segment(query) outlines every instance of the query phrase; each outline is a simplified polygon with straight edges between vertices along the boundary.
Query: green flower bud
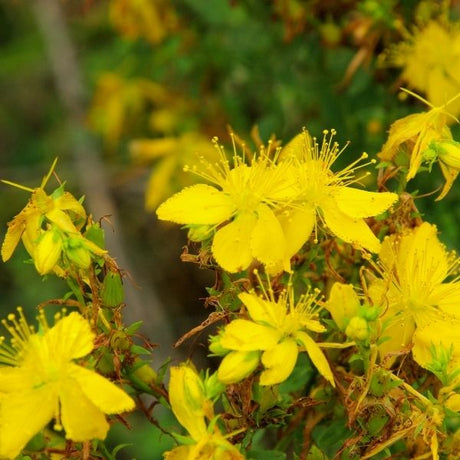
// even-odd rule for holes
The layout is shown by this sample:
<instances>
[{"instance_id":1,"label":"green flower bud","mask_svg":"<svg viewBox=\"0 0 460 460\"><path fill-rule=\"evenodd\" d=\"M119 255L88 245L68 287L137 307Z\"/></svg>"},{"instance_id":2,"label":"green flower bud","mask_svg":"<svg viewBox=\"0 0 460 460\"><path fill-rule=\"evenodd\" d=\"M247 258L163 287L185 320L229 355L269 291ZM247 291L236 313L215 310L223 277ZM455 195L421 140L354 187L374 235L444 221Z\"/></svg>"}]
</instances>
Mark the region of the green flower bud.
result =
<instances>
[{"instance_id":1,"label":"green flower bud","mask_svg":"<svg viewBox=\"0 0 460 460\"><path fill-rule=\"evenodd\" d=\"M41 275L45 275L53 270L60 258L63 245L60 234L55 228L44 232L41 236L33 252L33 257L36 269Z\"/></svg>"},{"instance_id":2,"label":"green flower bud","mask_svg":"<svg viewBox=\"0 0 460 460\"><path fill-rule=\"evenodd\" d=\"M222 346L221 341L222 334L223 330L218 335L210 337L210 341L209 350L210 350L212 355L217 356L225 356L230 350Z\"/></svg>"},{"instance_id":3,"label":"green flower bud","mask_svg":"<svg viewBox=\"0 0 460 460\"><path fill-rule=\"evenodd\" d=\"M101 292L101 296L103 304L109 307L115 307L122 303L124 299L124 292L122 284L121 275L117 272L108 272L104 279L102 288Z\"/></svg>"},{"instance_id":4,"label":"green flower bud","mask_svg":"<svg viewBox=\"0 0 460 460\"><path fill-rule=\"evenodd\" d=\"M69 237L66 242L65 253L68 259L75 264L80 268L85 269L89 268L91 261L91 255L89 251L85 247L83 243L83 238L79 237Z\"/></svg>"},{"instance_id":5,"label":"green flower bud","mask_svg":"<svg viewBox=\"0 0 460 460\"><path fill-rule=\"evenodd\" d=\"M155 383L157 379L157 375L153 368L146 362L142 362L139 358L134 364L133 368L134 370L129 375L135 384L139 382L142 384L149 386Z\"/></svg>"},{"instance_id":6,"label":"green flower bud","mask_svg":"<svg viewBox=\"0 0 460 460\"><path fill-rule=\"evenodd\" d=\"M214 373L207 377L204 382L205 388L205 393L207 398L211 400L217 397L224 392L226 387L223 383L219 381L216 371Z\"/></svg>"},{"instance_id":7,"label":"green flower bud","mask_svg":"<svg viewBox=\"0 0 460 460\"><path fill-rule=\"evenodd\" d=\"M188 235L187 235L189 240L195 242L200 242L204 241L210 237L211 236L212 226L206 225L194 225L189 227Z\"/></svg>"},{"instance_id":8,"label":"green flower bud","mask_svg":"<svg viewBox=\"0 0 460 460\"><path fill-rule=\"evenodd\" d=\"M369 331L367 322L365 319L358 316L354 316L356 317L351 318L345 331L346 335L351 339L356 340L363 340L367 339L369 335Z\"/></svg>"},{"instance_id":9,"label":"green flower bud","mask_svg":"<svg viewBox=\"0 0 460 460\"><path fill-rule=\"evenodd\" d=\"M453 140L444 140L442 141L434 142L430 145L438 154L440 160L448 166L460 170L460 143Z\"/></svg>"}]
</instances>

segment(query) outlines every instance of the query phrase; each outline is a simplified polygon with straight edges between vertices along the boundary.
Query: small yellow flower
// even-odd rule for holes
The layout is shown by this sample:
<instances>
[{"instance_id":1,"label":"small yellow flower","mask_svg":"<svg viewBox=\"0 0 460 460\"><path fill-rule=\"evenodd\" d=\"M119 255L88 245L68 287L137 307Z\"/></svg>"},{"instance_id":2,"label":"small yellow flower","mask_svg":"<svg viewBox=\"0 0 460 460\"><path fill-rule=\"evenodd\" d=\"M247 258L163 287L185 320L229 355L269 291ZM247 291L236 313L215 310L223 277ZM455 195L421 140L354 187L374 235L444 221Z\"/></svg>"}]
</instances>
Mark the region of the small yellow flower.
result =
<instances>
[{"instance_id":1,"label":"small yellow flower","mask_svg":"<svg viewBox=\"0 0 460 460\"><path fill-rule=\"evenodd\" d=\"M3 182L31 192L32 194L25 208L8 223L8 229L1 249L1 253L3 261L7 261L12 255L21 237L25 247L33 258L34 248L41 233L44 218L45 222L52 224L59 229L65 232L78 233L78 229L79 223L83 222L86 217L86 213L81 203L72 196L69 192L65 192L62 186L55 190L51 195L47 195L44 188L54 169L57 160L55 160L49 172L42 182L39 188L32 189L6 181Z\"/></svg>"},{"instance_id":2,"label":"small yellow flower","mask_svg":"<svg viewBox=\"0 0 460 460\"><path fill-rule=\"evenodd\" d=\"M61 318L57 316L54 327L49 327L43 313L38 317L41 329L37 333L27 323L20 308L18 318L11 314L8 318L11 322L2 321L12 338L8 345L3 337L0 347L0 440L0 458L15 458L31 438L48 424L52 419L56 420L56 429L63 428L67 438L76 441L85 441L93 439L105 439L109 427L105 414L116 414L134 409L135 404L133 400L122 390L101 375L74 362L92 352L95 337L88 322L79 314L75 312Z\"/></svg>"},{"instance_id":3,"label":"small yellow flower","mask_svg":"<svg viewBox=\"0 0 460 460\"><path fill-rule=\"evenodd\" d=\"M340 150L338 144L332 141L335 131L331 130L330 137L326 137L329 133L325 131L321 146L305 131L294 138L281 152L282 158L295 158L292 174L296 177L296 188L295 199L291 204L291 208L286 210L279 219L286 237L287 245L287 253L290 257L295 254L310 236L319 218L330 231L344 241L373 252L379 252L380 242L367 225L364 218L378 215L387 210L399 198L396 194L387 192L377 193L362 190L349 186L360 181L355 176L355 170L363 166L356 166L361 159L367 158L367 154L363 154L360 158L341 171L335 173L330 169L344 149Z\"/></svg>"},{"instance_id":4,"label":"small yellow flower","mask_svg":"<svg viewBox=\"0 0 460 460\"><path fill-rule=\"evenodd\" d=\"M441 106L445 104L460 92L460 28L458 23L443 22L439 20L431 20L423 27L417 28L407 40L395 46L389 53L389 61L394 65L403 68L402 78L408 83L410 87L425 94L429 102L436 106ZM458 99L449 105L449 112L456 116L460 113L460 100Z\"/></svg>"},{"instance_id":5,"label":"small yellow flower","mask_svg":"<svg viewBox=\"0 0 460 460\"><path fill-rule=\"evenodd\" d=\"M218 264L228 272L236 272L246 269L255 258L268 267L277 266L289 270L289 258L286 258L286 237L274 212L283 204L289 202L292 189L289 185L292 181L289 161L276 165L263 150L249 165L235 153L232 165L225 157L225 152L215 141L221 155L221 162L212 164L204 161L203 170L196 172L218 187L202 184L191 186L174 195L159 206L156 213L159 219L192 226L201 225L213 226L216 230L213 238L212 252Z\"/></svg>"},{"instance_id":6,"label":"small yellow flower","mask_svg":"<svg viewBox=\"0 0 460 460\"><path fill-rule=\"evenodd\" d=\"M232 350L223 360L218 371L218 378L225 383L235 383L243 378L237 369L232 373L225 359L238 363L245 353L252 367L255 359L260 360L264 368L260 376L260 385L273 385L282 382L288 378L292 372L296 363L299 351L306 351L319 373L335 386L332 373L326 358L318 345L311 337L307 331L322 332L326 329L320 324L315 306L315 296L311 294L302 295L299 300L295 303L293 289L282 293L276 302L271 291L269 298L262 298L254 294L242 293L238 296L247 309L250 319L235 319L225 327L220 337L220 342L223 347ZM238 353L239 359L233 358Z\"/></svg>"},{"instance_id":7,"label":"small yellow flower","mask_svg":"<svg viewBox=\"0 0 460 460\"><path fill-rule=\"evenodd\" d=\"M409 345L413 345L412 351L415 360L425 368L433 360L428 348L432 345L441 345L447 348L453 347L455 359L460 360L460 341L457 336L460 325L460 312L458 308L460 301L460 283L457 278L449 281L448 278L456 271L459 261L453 255L448 253L437 237L435 226L425 222L421 226L400 235L392 235L384 240L379 256L382 276L372 280L369 289L369 293L375 305L380 305L384 311L381 320L383 327L382 338L386 339L379 346L381 356L397 354L408 350Z\"/></svg>"},{"instance_id":8,"label":"small yellow flower","mask_svg":"<svg viewBox=\"0 0 460 460\"><path fill-rule=\"evenodd\" d=\"M406 179L409 180L415 177L424 160L434 160L427 157L431 149L435 148L441 142L440 150L444 151L447 149L442 146L452 141L452 135L447 123L452 116L446 111L445 106L433 107L428 111L409 115L396 121L391 125L388 138L378 155L381 160L386 161L395 161L399 152L406 152L409 156L409 167ZM443 189L437 199L440 200L446 196L458 174L458 169L449 164L448 162L452 155L441 154L435 150L434 155L439 154L439 165L446 181ZM447 147L448 151L452 150L452 147Z\"/></svg>"},{"instance_id":9,"label":"small yellow flower","mask_svg":"<svg viewBox=\"0 0 460 460\"><path fill-rule=\"evenodd\" d=\"M215 423L208 427L205 419L212 420L214 416L212 402L207 398L205 385L194 369L187 364L176 367L171 367L171 375L169 387L169 397L172 410L177 419L188 432L192 438L190 444L180 446L164 454L164 458L170 460L212 460L216 459L229 460L244 460L236 447L226 440Z\"/></svg>"}]
</instances>

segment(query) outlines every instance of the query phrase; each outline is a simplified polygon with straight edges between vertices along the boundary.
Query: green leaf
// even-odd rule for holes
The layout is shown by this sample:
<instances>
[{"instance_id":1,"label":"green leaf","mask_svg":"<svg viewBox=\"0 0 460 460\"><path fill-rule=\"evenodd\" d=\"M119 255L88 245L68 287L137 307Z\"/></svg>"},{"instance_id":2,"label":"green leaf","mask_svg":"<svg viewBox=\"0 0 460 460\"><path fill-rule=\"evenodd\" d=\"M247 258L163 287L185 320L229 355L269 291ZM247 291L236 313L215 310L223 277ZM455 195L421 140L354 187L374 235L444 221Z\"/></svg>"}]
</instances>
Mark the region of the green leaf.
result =
<instances>
[{"instance_id":1,"label":"green leaf","mask_svg":"<svg viewBox=\"0 0 460 460\"><path fill-rule=\"evenodd\" d=\"M143 323L143 321L141 320L133 323L125 329L125 332L129 335L133 334L139 330Z\"/></svg>"},{"instance_id":2,"label":"green leaf","mask_svg":"<svg viewBox=\"0 0 460 460\"><path fill-rule=\"evenodd\" d=\"M247 459L250 460L284 460L287 458L285 453L280 451L272 450L252 450L247 453Z\"/></svg>"}]
</instances>

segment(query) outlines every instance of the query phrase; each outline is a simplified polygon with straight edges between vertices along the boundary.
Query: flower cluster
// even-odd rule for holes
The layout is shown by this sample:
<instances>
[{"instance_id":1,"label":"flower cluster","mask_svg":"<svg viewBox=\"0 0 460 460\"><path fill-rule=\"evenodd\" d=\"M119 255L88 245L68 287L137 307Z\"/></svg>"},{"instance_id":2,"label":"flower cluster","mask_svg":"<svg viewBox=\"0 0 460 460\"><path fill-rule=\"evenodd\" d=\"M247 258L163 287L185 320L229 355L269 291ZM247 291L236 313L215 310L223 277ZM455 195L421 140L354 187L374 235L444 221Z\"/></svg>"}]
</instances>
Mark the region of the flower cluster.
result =
<instances>
[{"instance_id":1,"label":"flower cluster","mask_svg":"<svg viewBox=\"0 0 460 460\"><path fill-rule=\"evenodd\" d=\"M350 186L360 180L354 175L360 160L366 158L366 154L339 172L334 173L331 167L343 151L333 139L335 132L325 132L321 146L307 132L303 131L280 151L263 150L248 162L235 152L231 164L226 158L222 148L216 143L222 157L218 164L204 163L202 170L193 170L215 185L199 184L187 188L173 196L159 206L157 213L159 219L187 225L196 231L196 227L206 228L200 233L212 238L212 253L218 264L226 271L235 272L245 270L255 261L263 264L269 272L290 271L290 259L310 237L314 229L316 238L319 221L334 235L360 248L376 253L380 248L380 242L367 225L364 218L378 215L387 210L397 199L397 195L389 192L378 193L365 191Z\"/></svg>"},{"instance_id":2,"label":"flower cluster","mask_svg":"<svg viewBox=\"0 0 460 460\"><path fill-rule=\"evenodd\" d=\"M54 270L58 272L61 276L65 276L65 270L68 261L83 269L88 268L92 258L101 256L107 252L95 243L81 234L81 230L86 221L86 213L81 203L72 195L64 190L64 185L59 186L50 196L45 192L44 188L54 169L56 160L39 188L32 189L6 181L6 183L31 192L31 197L23 210L8 223L8 230L2 245L1 252L3 261L9 260L21 239L27 251L33 260L37 270L42 276Z\"/></svg>"}]
</instances>

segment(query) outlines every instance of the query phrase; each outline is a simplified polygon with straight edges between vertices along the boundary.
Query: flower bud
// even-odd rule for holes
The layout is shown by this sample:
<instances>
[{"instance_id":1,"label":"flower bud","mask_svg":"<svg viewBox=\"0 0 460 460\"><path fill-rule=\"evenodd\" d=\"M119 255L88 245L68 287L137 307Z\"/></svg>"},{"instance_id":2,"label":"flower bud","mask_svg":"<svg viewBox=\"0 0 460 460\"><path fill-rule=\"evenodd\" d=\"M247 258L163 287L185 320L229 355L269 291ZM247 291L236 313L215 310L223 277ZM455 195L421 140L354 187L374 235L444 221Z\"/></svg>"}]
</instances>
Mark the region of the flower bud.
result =
<instances>
[{"instance_id":1,"label":"flower bud","mask_svg":"<svg viewBox=\"0 0 460 460\"><path fill-rule=\"evenodd\" d=\"M133 366L133 370L129 374L129 378L135 383L141 384L142 386L146 385L148 388L151 384L155 384L157 379L157 375L153 368L148 363L141 360L137 359Z\"/></svg>"},{"instance_id":2,"label":"flower bud","mask_svg":"<svg viewBox=\"0 0 460 460\"><path fill-rule=\"evenodd\" d=\"M204 382L205 388L205 392L208 399L213 399L218 396L224 392L226 387L223 383L218 380L217 372L214 373L207 377Z\"/></svg>"},{"instance_id":3,"label":"flower bud","mask_svg":"<svg viewBox=\"0 0 460 460\"><path fill-rule=\"evenodd\" d=\"M186 364L171 367L170 371L169 396L172 410L177 419L187 430L194 439L199 439L206 434L207 430L204 418L205 414L205 406L208 401L205 395L205 389L202 381L194 369Z\"/></svg>"},{"instance_id":4,"label":"flower bud","mask_svg":"<svg viewBox=\"0 0 460 460\"><path fill-rule=\"evenodd\" d=\"M345 331L346 334L350 339L363 340L367 339L369 335L369 331L367 322L365 319L358 316L354 316L356 317L351 318L347 327Z\"/></svg>"},{"instance_id":5,"label":"flower bud","mask_svg":"<svg viewBox=\"0 0 460 460\"><path fill-rule=\"evenodd\" d=\"M206 225L194 225L190 227L188 231L188 236L187 234L189 240L195 242L200 242L204 241L210 237L211 236L211 232L212 226Z\"/></svg>"},{"instance_id":6,"label":"flower bud","mask_svg":"<svg viewBox=\"0 0 460 460\"><path fill-rule=\"evenodd\" d=\"M101 296L103 304L109 307L115 307L122 303L124 299L124 292L122 284L121 275L117 272L108 272L104 279L102 288L101 292Z\"/></svg>"},{"instance_id":7,"label":"flower bud","mask_svg":"<svg viewBox=\"0 0 460 460\"><path fill-rule=\"evenodd\" d=\"M67 239L66 244L65 253L68 259L80 268L85 269L89 268L91 261L91 255L87 248L86 250L81 237L71 237Z\"/></svg>"},{"instance_id":8,"label":"flower bud","mask_svg":"<svg viewBox=\"0 0 460 460\"><path fill-rule=\"evenodd\" d=\"M36 269L42 276L53 270L59 260L62 250L63 243L59 231L52 229L44 232L41 236L33 252L33 257Z\"/></svg>"},{"instance_id":9,"label":"flower bud","mask_svg":"<svg viewBox=\"0 0 460 460\"><path fill-rule=\"evenodd\" d=\"M344 284L336 282L332 287L328 300L326 304L326 309L330 312L333 319L337 325L341 330L345 329L348 322L351 318L357 315L360 305L359 299L351 284Z\"/></svg>"},{"instance_id":10,"label":"flower bud","mask_svg":"<svg viewBox=\"0 0 460 460\"><path fill-rule=\"evenodd\" d=\"M230 350L222 346L221 341L223 330L223 328L219 334L215 336L211 336L210 339L209 349L212 355L217 356L225 356Z\"/></svg>"},{"instance_id":11,"label":"flower bud","mask_svg":"<svg viewBox=\"0 0 460 460\"><path fill-rule=\"evenodd\" d=\"M446 165L456 169L460 171L460 143L453 140L444 140L442 141L432 142L431 147L435 149L438 154L439 159Z\"/></svg>"},{"instance_id":12,"label":"flower bud","mask_svg":"<svg viewBox=\"0 0 460 460\"><path fill-rule=\"evenodd\" d=\"M251 374L258 366L260 359L260 351L233 351L225 356L220 365L217 374L220 381L225 384L237 383Z\"/></svg>"}]
</instances>

